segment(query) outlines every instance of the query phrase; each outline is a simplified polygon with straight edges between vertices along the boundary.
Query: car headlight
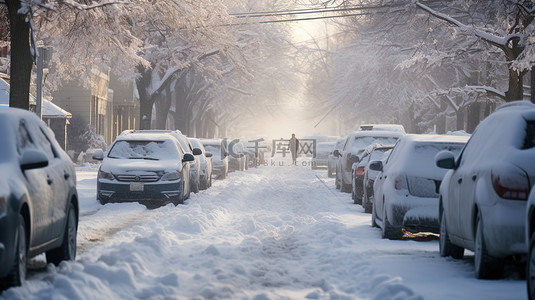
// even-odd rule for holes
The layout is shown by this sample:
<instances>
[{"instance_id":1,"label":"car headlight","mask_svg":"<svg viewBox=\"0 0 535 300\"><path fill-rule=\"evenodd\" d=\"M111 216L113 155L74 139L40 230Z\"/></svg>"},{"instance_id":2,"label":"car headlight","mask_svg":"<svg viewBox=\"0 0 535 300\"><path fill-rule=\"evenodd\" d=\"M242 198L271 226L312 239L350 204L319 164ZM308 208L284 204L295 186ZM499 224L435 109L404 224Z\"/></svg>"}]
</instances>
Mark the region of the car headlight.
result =
<instances>
[{"instance_id":1,"label":"car headlight","mask_svg":"<svg viewBox=\"0 0 535 300\"><path fill-rule=\"evenodd\" d=\"M114 180L114 177L112 173L110 172L108 172L102 171L100 168L99 171L98 175L100 179L103 179Z\"/></svg>"},{"instance_id":2,"label":"car headlight","mask_svg":"<svg viewBox=\"0 0 535 300\"><path fill-rule=\"evenodd\" d=\"M181 175L180 172L176 171L172 172L168 172L164 174L161 178L162 181L174 181L180 179Z\"/></svg>"}]
</instances>

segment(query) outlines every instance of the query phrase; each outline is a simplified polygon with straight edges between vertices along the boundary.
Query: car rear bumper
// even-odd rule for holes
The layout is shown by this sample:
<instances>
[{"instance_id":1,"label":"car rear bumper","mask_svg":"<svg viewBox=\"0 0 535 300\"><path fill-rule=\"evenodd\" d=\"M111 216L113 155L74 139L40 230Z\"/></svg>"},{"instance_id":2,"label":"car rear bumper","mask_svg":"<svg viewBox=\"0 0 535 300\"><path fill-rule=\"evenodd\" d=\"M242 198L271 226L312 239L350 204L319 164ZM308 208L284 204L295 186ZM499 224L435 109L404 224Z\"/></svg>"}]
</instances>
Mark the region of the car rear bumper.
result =
<instances>
[{"instance_id":1,"label":"car rear bumper","mask_svg":"<svg viewBox=\"0 0 535 300\"><path fill-rule=\"evenodd\" d=\"M405 196L399 197L386 206L389 221L393 227L403 227L407 230L413 232L428 232L439 233L438 199L439 198L427 198L410 196L404 195Z\"/></svg>"},{"instance_id":2,"label":"car rear bumper","mask_svg":"<svg viewBox=\"0 0 535 300\"><path fill-rule=\"evenodd\" d=\"M525 227L526 201L512 200L499 200L495 205L480 207L482 216L484 238L490 255L496 257L504 257L512 255L523 254L527 254L527 244L525 240Z\"/></svg>"}]
</instances>

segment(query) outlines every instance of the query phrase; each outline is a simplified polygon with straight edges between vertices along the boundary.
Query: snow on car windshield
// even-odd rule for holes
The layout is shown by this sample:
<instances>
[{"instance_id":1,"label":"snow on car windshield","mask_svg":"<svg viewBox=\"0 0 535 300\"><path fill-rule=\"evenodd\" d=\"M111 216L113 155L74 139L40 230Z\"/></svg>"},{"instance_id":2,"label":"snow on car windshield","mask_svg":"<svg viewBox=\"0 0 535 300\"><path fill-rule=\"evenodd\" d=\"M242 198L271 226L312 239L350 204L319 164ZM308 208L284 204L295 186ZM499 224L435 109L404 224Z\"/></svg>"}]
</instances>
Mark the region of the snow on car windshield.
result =
<instances>
[{"instance_id":1,"label":"snow on car windshield","mask_svg":"<svg viewBox=\"0 0 535 300\"><path fill-rule=\"evenodd\" d=\"M159 160L168 159L174 157L179 157L176 147L171 141L130 141L125 140L121 141L117 141L109 151L108 157L112 158L131 159L148 159Z\"/></svg>"},{"instance_id":2,"label":"snow on car windshield","mask_svg":"<svg viewBox=\"0 0 535 300\"><path fill-rule=\"evenodd\" d=\"M383 144L384 145L395 144L397 138L393 137L380 137L366 136L364 137L355 137L355 138L352 143L350 148L352 153L356 153L360 150L365 149L365 148L373 143Z\"/></svg>"}]
</instances>

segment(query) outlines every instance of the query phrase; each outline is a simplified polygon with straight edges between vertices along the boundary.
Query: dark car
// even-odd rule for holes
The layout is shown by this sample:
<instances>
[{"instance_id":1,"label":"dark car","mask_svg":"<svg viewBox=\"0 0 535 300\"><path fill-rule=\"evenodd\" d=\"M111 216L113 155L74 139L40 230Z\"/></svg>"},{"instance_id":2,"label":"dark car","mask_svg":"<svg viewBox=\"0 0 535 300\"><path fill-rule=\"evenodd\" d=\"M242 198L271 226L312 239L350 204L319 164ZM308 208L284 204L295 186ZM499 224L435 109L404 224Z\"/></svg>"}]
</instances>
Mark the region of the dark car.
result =
<instances>
[{"instance_id":1,"label":"dark car","mask_svg":"<svg viewBox=\"0 0 535 300\"><path fill-rule=\"evenodd\" d=\"M48 262L58 264L64 260L74 260L76 255L76 242L78 219L78 199L76 187L76 174L71 160L58 144L51 130L35 114L28 111L13 108L1 107L0 113L0 183L0 284L3 288L22 284L26 276L28 258L44 253Z\"/></svg>"},{"instance_id":2,"label":"dark car","mask_svg":"<svg viewBox=\"0 0 535 300\"><path fill-rule=\"evenodd\" d=\"M190 184L189 180L190 170L189 162L194 160L193 154L185 153L176 138L167 132L131 132L133 133L119 135L112 144L105 157L101 150L95 152L92 157L102 161L97 177L97 198L102 205L111 202L139 202L150 208L164 205L170 202L176 205L184 202L190 195Z\"/></svg>"}]
</instances>

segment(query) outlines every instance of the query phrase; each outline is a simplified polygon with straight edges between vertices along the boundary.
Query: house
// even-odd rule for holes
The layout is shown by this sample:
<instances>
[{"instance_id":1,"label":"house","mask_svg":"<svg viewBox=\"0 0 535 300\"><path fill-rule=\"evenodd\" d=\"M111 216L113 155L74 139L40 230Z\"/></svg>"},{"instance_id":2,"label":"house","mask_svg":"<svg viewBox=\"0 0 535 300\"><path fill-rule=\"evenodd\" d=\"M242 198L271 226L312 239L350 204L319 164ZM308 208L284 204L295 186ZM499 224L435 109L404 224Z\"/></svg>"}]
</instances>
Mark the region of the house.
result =
<instances>
[{"instance_id":1,"label":"house","mask_svg":"<svg viewBox=\"0 0 535 300\"><path fill-rule=\"evenodd\" d=\"M72 118L72 114L56 105L47 99L43 99L42 119L52 130L55 134L56 139L65 151L67 148L67 125L69 124L69 120ZM5 76L0 76L0 106L9 106L9 93L10 87L8 83L9 77L4 75ZM35 107L35 98L30 94L30 107Z\"/></svg>"}]
</instances>

